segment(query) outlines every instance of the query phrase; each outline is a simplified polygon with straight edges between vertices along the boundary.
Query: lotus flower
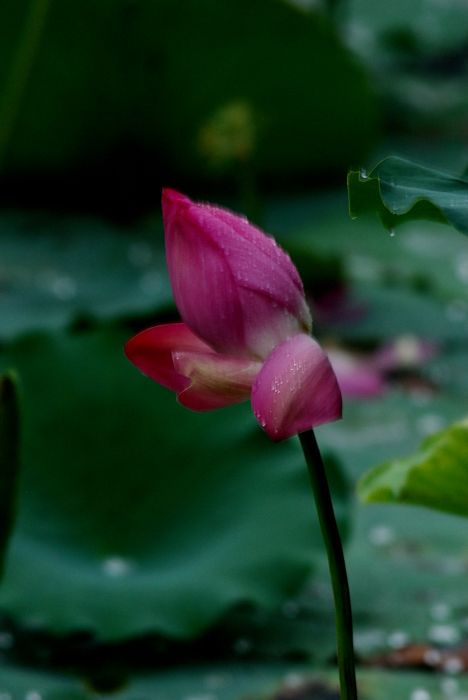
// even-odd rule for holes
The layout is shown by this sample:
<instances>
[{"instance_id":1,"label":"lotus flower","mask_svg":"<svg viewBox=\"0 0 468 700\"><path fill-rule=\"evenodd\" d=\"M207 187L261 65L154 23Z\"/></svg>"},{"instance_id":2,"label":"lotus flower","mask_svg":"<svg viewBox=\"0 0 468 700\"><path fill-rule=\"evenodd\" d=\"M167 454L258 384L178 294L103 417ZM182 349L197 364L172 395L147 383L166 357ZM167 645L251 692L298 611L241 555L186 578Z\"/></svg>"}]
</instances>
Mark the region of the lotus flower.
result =
<instances>
[{"instance_id":1,"label":"lotus flower","mask_svg":"<svg viewBox=\"0 0 468 700\"><path fill-rule=\"evenodd\" d=\"M126 355L144 374L177 393L179 403L195 411L208 411L251 399L253 411L259 423L274 441L280 441L296 434L341 417L341 394L328 358L315 340L310 336L311 320L299 275L288 255L269 237L242 217L222 208L194 202L174 190L164 189L162 199L168 269L175 301L183 322L156 326L143 331L128 342L125 348Z\"/></svg>"}]
</instances>

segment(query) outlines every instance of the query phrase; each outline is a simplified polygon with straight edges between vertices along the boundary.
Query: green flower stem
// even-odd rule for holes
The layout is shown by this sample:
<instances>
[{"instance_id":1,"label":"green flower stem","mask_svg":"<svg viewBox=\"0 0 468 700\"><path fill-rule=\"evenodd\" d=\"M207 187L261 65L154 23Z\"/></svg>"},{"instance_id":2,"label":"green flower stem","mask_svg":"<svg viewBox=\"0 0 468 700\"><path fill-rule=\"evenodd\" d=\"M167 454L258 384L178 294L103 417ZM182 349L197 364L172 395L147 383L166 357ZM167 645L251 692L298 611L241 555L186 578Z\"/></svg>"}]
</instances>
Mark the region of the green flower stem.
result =
<instances>
[{"instance_id":1,"label":"green flower stem","mask_svg":"<svg viewBox=\"0 0 468 700\"><path fill-rule=\"evenodd\" d=\"M5 155L24 91L31 69L45 21L50 0L30 0L21 34L10 64L9 72L6 79L6 83L2 86L2 94L0 94L0 171L4 165Z\"/></svg>"},{"instance_id":2,"label":"green flower stem","mask_svg":"<svg viewBox=\"0 0 468 700\"><path fill-rule=\"evenodd\" d=\"M313 430L309 430L299 435L307 465L314 496L321 529L327 553L334 598L337 636L337 652L341 692L341 700L357 700L351 603L343 550L334 512L327 480L323 463Z\"/></svg>"}]
</instances>

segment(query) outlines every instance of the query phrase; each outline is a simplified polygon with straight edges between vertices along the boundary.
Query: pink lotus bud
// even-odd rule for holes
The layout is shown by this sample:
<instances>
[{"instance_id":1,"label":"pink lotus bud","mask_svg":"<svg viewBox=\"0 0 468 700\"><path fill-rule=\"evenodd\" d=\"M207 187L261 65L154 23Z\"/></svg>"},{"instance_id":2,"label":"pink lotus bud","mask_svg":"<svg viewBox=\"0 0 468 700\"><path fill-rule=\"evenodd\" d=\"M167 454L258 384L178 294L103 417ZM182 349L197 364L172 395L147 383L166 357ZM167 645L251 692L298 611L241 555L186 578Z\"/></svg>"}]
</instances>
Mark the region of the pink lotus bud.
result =
<instances>
[{"instance_id":1,"label":"pink lotus bud","mask_svg":"<svg viewBox=\"0 0 468 700\"><path fill-rule=\"evenodd\" d=\"M341 417L341 394L327 356L309 335L311 320L300 278L288 255L273 240L243 218L219 207L196 203L172 190L163 190L163 205L168 266L175 302L184 322L150 328L137 335L124 347L127 356L143 373L177 393L180 404L197 411L211 410L246 400L252 395L252 404L256 417L273 440L282 440L295 434Z\"/></svg>"},{"instance_id":2,"label":"pink lotus bud","mask_svg":"<svg viewBox=\"0 0 468 700\"><path fill-rule=\"evenodd\" d=\"M175 191L164 189L162 199L165 228L167 262L175 303L183 319L195 334L220 353L259 359L263 359L280 343L298 333L310 331L311 320L299 275L288 255L270 238L242 217L221 208L194 202Z\"/></svg>"}]
</instances>

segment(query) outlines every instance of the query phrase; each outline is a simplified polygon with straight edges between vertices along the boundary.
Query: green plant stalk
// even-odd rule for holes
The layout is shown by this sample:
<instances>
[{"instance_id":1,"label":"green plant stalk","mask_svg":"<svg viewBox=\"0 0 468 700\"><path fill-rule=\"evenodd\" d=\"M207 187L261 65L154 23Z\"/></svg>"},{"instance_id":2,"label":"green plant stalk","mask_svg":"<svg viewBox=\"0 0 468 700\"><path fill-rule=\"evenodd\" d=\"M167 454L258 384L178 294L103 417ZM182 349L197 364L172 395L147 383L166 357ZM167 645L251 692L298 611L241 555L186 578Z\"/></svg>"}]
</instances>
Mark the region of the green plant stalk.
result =
<instances>
[{"instance_id":1,"label":"green plant stalk","mask_svg":"<svg viewBox=\"0 0 468 700\"><path fill-rule=\"evenodd\" d=\"M0 98L0 171L3 167L7 148L17 115L26 84L28 79L44 25L47 11L50 0L30 0L21 35L11 61L10 68Z\"/></svg>"},{"instance_id":2,"label":"green plant stalk","mask_svg":"<svg viewBox=\"0 0 468 700\"><path fill-rule=\"evenodd\" d=\"M16 516L20 463L20 412L18 392L18 381L15 373L11 371L0 376L0 579L3 573L4 563L7 549L13 529Z\"/></svg>"},{"instance_id":3,"label":"green plant stalk","mask_svg":"<svg viewBox=\"0 0 468 700\"><path fill-rule=\"evenodd\" d=\"M299 435L307 465L316 505L318 516L327 554L334 598L337 639L337 652L341 693L341 700L357 700L351 603L347 575L341 540L335 517L327 479L322 459L313 430L309 430Z\"/></svg>"}]
</instances>

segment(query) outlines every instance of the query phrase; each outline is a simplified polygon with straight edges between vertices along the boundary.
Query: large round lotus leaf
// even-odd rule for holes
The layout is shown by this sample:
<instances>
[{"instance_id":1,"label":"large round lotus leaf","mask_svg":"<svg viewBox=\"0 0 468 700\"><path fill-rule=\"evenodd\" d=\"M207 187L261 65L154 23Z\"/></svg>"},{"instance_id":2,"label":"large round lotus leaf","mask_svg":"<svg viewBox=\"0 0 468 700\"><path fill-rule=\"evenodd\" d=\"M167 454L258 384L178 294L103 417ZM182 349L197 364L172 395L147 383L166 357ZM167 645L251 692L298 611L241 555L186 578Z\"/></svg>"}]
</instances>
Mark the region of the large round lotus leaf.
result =
<instances>
[{"instance_id":1,"label":"large round lotus leaf","mask_svg":"<svg viewBox=\"0 0 468 700\"><path fill-rule=\"evenodd\" d=\"M10 545L0 597L0 605L26 623L44 626L56 631L90 630L104 638L117 638L153 630L181 638L199 633L239 600L272 607L299 590L323 549L306 470L297 440L273 445L257 425L248 404L207 414L195 414L177 405L174 395L141 375L123 356L124 332L109 329L72 336L32 335L15 342L0 357L0 368L16 366L22 379L24 412L24 468L17 528ZM338 506L343 505L346 497L338 478L335 482Z\"/></svg>"},{"instance_id":2,"label":"large round lotus leaf","mask_svg":"<svg viewBox=\"0 0 468 700\"><path fill-rule=\"evenodd\" d=\"M124 687L120 688L108 695L94 692L83 681L67 676L15 668L2 668L2 677L0 681L0 692L6 700L93 700L106 696L118 700L177 700L193 698L200 700L238 700L242 698L288 697L292 679L304 684L298 687L301 692L314 684L318 688L306 697L337 698L338 678L337 671L328 667L320 668L294 663L276 662L267 663L242 663L195 666L167 669L154 673L133 676ZM395 698L428 697L438 700L465 697L468 685L464 674L455 680L451 678L441 678L439 674L404 670L368 669L360 667L358 671L358 682L371 700L391 700ZM461 691L455 695L451 688Z\"/></svg>"},{"instance_id":3,"label":"large round lotus leaf","mask_svg":"<svg viewBox=\"0 0 468 700\"><path fill-rule=\"evenodd\" d=\"M162 242L163 238L162 221L154 219L147 226L125 231L93 218L52 216L48 214L16 212L1 212L0 217L0 282L1 288L0 337L3 341L32 330L54 330L66 327L78 318L91 317L103 320L155 313L174 307Z\"/></svg>"},{"instance_id":4,"label":"large round lotus leaf","mask_svg":"<svg viewBox=\"0 0 468 700\"><path fill-rule=\"evenodd\" d=\"M344 169L360 160L376 135L376 101L363 70L318 14L306 13L281 0L143 0L133 3L125 0L64 0L50 3L8 145L7 162L12 169L63 169L83 162L94 163L124 142L158 154L162 167L199 176L204 162L198 148L201 130L226 106L240 103L246 106L258 135L253 157L259 171L268 175L290 175L323 167ZM0 49L0 88L6 85L16 47L23 30L28 6L25 0L4 0L0 13L3 39Z\"/></svg>"}]
</instances>

